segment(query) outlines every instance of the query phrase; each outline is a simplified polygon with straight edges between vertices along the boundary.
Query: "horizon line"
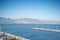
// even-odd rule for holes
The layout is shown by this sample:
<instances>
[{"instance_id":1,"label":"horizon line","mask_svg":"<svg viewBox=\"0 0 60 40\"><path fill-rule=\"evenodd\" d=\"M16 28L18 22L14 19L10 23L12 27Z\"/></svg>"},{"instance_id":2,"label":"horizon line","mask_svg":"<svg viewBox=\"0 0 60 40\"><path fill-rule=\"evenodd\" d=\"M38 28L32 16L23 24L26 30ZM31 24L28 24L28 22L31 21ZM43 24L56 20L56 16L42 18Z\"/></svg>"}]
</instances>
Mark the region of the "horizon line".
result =
<instances>
[{"instance_id":1,"label":"horizon line","mask_svg":"<svg viewBox=\"0 0 60 40\"><path fill-rule=\"evenodd\" d=\"M46 18L40 19L42 18L31 18L31 17L28 19L34 19L41 20L45 20L56 21L60 21L60 20L53 19L51 18ZM1 17L4 18L16 19L28 18L29 17L25 17L17 18L5 17Z\"/></svg>"}]
</instances>

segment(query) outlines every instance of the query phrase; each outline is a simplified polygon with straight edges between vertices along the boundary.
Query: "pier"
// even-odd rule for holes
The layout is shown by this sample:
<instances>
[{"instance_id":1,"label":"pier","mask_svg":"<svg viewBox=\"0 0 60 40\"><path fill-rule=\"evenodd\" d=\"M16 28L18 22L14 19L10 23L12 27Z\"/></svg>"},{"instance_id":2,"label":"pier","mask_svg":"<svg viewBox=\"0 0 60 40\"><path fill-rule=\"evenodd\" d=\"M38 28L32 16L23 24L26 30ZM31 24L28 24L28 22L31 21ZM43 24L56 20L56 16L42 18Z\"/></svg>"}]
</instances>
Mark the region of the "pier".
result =
<instances>
[{"instance_id":1,"label":"pier","mask_svg":"<svg viewBox=\"0 0 60 40\"><path fill-rule=\"evenodd\" d=\"M23 37L17 36L9 33L1 32L0 31L0 36L2 36L2 38L0 40L5 37L9 37L5 40L9 39L7 40L15 40L13 39L18 40L30 40Z\"/></svg>"},{"instance_id":2,"label":"pier","mask_svg":"<svg viewBox=\"0 0 60 40\"><path fill-rule=\"evenodd\" d=\"M45 28L31 28L34 30L41 30L53 32L60 32L60 30L49 29Z\"/></svg>"}]
</instances>

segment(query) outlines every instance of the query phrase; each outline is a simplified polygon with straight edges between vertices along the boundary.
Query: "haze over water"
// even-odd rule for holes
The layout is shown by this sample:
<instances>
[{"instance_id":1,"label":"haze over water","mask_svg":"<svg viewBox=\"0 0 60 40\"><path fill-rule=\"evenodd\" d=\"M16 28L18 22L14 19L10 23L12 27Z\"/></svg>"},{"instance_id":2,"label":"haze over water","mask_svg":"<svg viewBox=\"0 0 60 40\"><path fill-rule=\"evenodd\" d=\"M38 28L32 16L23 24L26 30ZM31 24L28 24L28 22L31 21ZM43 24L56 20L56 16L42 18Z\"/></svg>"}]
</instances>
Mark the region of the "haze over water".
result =
<instances>
[{"instance_id":1,"label":"haze over water","mask_svg":"<svg viewBox=\"0 0 60 40\"><path fill-rule=\"evenodd\" d=\"M55 29L56 30L57 29L57 30L60 30L60 24L57 23L60 23L60 0L0 0L0 26L2 26L2 30L1 31L9 33L14 34L18 36L21 36L30 39L30 40L60 40L60 33L59 32L48 32L48 31L42 31L42 30L32 30L32 28L35 28L36 27L36 28L49 28L49 29ZM39 22L37 21L39 24L29 24L29 23L32 23L30 20L32 19L33 20L39 19ZM22 20L20 21L19 19L21 18L28 18L29 19L29 21L27 20L27 22L26 22L26 20L23 20L23 21ZM50 20L51 23L51 20L53 21L53 24L50 23L50 24L47 24L47 23L49 23L47 20ZM44 23L44 21L43 20L45 20L45 22L46 24L41 24L39 22ZM20 24L21 22L22 21L23 24ZM54 23L55 21L58 21L58 22ZM30 17L31 19L29 19ZM16 19L18 19L18 21ZM40 20L42 20L42 22ZM35 21L33 21L35 23ZM26 23L25 25L24 23ZM58 28L57 28L58 25ZM12 20L11 20L12 19ZM47 22L46 22L47 21ZM23 22L24 22L24 23ZM29 22L29 23L28 23ZM11 23L11 24L10 23ZM28 24L27 23L28 23Z\"/></svg>"},{"instance_id":2,"label":"haze over water","mask_svg":"<svg viewBox=\"0 0 60 40\"><path fill-rule=\"evenodd\" d=\"M55 20L60 21L60 0L0 0L1 5L0 3L1 8L0 6L1 10L0 8L0 17L13 18L11 19L16 18L31 18L35 19L48 20Z\"/></svg>"}]
</instances>

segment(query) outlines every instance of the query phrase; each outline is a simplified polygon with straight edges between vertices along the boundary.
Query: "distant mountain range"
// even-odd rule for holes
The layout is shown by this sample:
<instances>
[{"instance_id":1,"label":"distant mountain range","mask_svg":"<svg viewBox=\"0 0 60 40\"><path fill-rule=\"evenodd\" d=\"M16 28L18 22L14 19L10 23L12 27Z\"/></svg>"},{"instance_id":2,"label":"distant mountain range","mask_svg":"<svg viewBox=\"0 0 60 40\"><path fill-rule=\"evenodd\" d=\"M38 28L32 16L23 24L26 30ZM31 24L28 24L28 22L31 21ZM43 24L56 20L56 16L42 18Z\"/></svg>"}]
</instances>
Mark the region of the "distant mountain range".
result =
<instances>
[{"instance_id":1,"label":"distant mountain range","mask_svg":"<svg viewBox=\"0 0 60 40\"><path fill-rule=\"evenodd\" d=\"M0 17L0 24L60 24L60 21L56 21L48 20L42 20L29 18L24 18L16 19L12 19L8 18Z\"/></svg>"}]
</instances>

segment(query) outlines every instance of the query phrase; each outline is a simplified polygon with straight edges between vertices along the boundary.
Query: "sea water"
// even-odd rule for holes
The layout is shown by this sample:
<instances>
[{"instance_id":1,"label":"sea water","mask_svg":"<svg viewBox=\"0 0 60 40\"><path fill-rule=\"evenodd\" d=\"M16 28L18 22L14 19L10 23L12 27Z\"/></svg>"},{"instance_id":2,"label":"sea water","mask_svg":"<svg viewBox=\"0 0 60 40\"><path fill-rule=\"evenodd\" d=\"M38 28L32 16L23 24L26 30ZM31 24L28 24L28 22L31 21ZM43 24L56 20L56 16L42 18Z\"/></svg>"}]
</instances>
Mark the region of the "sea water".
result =
<instances>
[{"instance_id":1,"label":"sea water","mask_svg":"<svg viewBox=\"0 0 60 40\"><path fill-rule=\"evenodd\" d=\"M58 32L51 32L39 30L33 30L31 29L36 27L37 28L45 28L52 29L56 29L60 30L60 24L0 24L1 27L2 25L2 31L5 32L13 34L19 36L24 37L31 40L60 40L60 33ZM57 29L57 27L58 27L58 28Z\"/></svg>"}]
</instances>

